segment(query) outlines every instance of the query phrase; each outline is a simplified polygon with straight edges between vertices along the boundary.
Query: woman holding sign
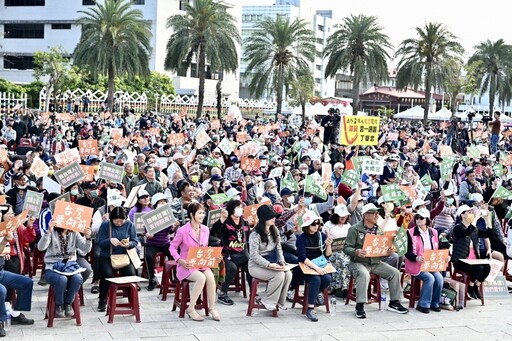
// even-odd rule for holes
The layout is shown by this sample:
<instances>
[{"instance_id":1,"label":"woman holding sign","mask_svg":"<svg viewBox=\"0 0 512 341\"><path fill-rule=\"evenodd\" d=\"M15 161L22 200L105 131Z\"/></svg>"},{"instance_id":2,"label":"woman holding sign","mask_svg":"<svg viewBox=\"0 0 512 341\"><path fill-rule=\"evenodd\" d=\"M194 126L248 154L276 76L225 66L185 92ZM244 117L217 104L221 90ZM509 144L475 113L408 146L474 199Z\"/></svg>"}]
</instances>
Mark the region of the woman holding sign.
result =
<instances>
[{"instance_id":1,"label":"woman holding sign","mask_svg":"<svg viewBox=\"0 0 512 341\"><path fill-rule=\"evenodd\" d=\"M314 310L315 304L318 294L330 285L331 280L331 276L326 269L328 262L326 257L330 257L332 253L331 247L332 239L319 230L323 224L322 219L313 211L307 211L302 217L302 222L300 223L303 233L298 237L296 242L298 255L298 261L313 271L311 274L304 273L304 280L309 283L308 302L308 307L306 317L313 322L317 322L318 319Z\"/></svg>"},{"instance_id":2,"label":"woman holding sign","mask_svg":"<svg viewBox=\"0 0 512 341\"><path fill-rule=\"evenodd\" d=\"M431 309L436 312L440 312L440 302L443 285L443 277L440 272L421 271L422 265L425 261L424 254L426 250L438 250L439 246L438 231L430 227L430 213L426 208L422 208L415 214L414 218L416 225L414 228L409 229L407 234L408 240L408 249L405 255L405 271L423 282L421 289L420 297L416 309L423 313L429 313ZM445 263L449 260L445 258Z\"/></svg>"},{"instance_id":3,"label":"woman holding sign","mask_svg":"<svg viewBox=\"0 0 512 341\"><path fill-rule=\"evenodd\" d=\"M215 278L210 268L197 268L187 259L190 247L207 247L209 238L209 228L202 223L206 213L204 207L199 203L195 202L188 205L187 211L189 222L177 230L175 237L170 245L170 252L177 263L177 277L180 281L187 280L195 283L192 291L190 295L190 304L186 311L187 315L194 321L203 321L204 317L200 316L195 309L195 305L206 284L209 311L215 321L220 321L220 316L215 307L216 303L216 285Z\"/></svg>"},{"instance_id":4,"label":"woman holding sign","mask_svg":"<svg viewBox=\"0 0 512 341\"><path fill-rule=\"evenodd\" d=\"M267 281L268 283L265 293L260 294L260 300L266 310L273 311L277 307L282 310L286 310L285 304L287 291L292 278L292 273L284 267L285 263L283 253L281 247L281 241L278 230L275 225L275 219L278 215L270 205L262 205L257 209L258 222L249 237L249 264L248 268L251 276Z\"/></svg>"}]
</instances>

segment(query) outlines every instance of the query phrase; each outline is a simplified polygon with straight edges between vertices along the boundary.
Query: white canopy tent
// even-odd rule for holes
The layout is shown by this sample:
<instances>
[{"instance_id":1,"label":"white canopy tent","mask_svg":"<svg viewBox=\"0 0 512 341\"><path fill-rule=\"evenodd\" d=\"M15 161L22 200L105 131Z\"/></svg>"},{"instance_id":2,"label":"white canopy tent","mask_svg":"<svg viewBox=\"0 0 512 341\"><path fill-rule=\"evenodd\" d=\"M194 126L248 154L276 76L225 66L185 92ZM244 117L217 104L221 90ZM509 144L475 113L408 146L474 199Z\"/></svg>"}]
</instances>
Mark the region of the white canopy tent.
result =
<instances>
[{"instance_id":1,"label":"white canopy tent","mask_svg":"<svg viewBox=\"0 0 512 341\"><path fill-rule=\"evenodd\" d=\"M398 113L393 116L394 118L403 119L409 119L413 120L416 119L420 120L423 119L424 113L424 108L420 106L415 106L411 108L402 112Z\"/></svg>"},{"instance_id":2,"label":"white canopy tent","mask_svg":"<svg viewBox=\"0 0 512 341\"><path fill-rule=\"evenodd\" d=\"M452 116L452 112L448 109L446 107L442 107L440 110L435 113L434 113L431 115L429 115L429 119L442 121L446 121L450 120Z\"/></svg>"}]
</instances>

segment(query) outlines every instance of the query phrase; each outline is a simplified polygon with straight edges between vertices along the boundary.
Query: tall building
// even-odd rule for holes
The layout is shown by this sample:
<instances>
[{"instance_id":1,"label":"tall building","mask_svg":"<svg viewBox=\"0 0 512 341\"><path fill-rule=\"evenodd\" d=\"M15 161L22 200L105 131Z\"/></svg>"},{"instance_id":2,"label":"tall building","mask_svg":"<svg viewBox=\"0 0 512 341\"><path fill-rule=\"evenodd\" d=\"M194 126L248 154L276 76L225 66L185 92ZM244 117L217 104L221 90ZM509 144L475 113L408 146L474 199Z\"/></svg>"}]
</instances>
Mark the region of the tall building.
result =
<instances>
[{"instance_id":1,"label":"tall building","mask_svg":"<svg viewBox=\"0 0 512 341\"><path fill-rule=\"evenodd\" d=\"M311 29L314 33L316 41L317 53L315 60L311 63L310 68L314 79L315 85L314 90L316 95L322 97L329 97L334 96L335 84L335 79L324 79L325 67L327 63L326 59L322 57L327 39L333 31L332 10L315 12L311 0L277 0L275 5L269 6L243 6L242 11L242 55L244 48L244 41L252 34L257 31L256 25L260 21L267 17L274 19L278 16L287 18L291 21L298 19L302 19L309 23ZM250 82L251 76L245 74L247 67L247 63L242 60L240 70L241 74L240 81L240 98L252 98L248 86ZM269 92L262 97L269 99L273 99L273 94Z\"/></svg>"},{"instance_id":2,"label":"tall building","mask_svg":"<svg viewBox=\"0 0 512 341\"><path fill-rule=\"evenodd\" d=\"M30 83L33 79L34 52L47 50L51 47L60 46L71 55L81 36L81 26L75 23L82 14L78 11L85 11L103 0L0 0L0 77L18 83ZM193 4L193 0L131 0L134 8L142 10L145 19L151 22L152 40L152 51L149 64L150 70L171 76L178 94L196 94L199 82L197 75L197 64L193 64L186 74L180 75L164 70L164 61L166 53L166 44L172 32L166 28L166 21L169 16L177 14L184 14L183 10L188 2ZM223 79L222 85L223 93L227 96L238 98L239 80L239 72L219 74L209 69L205 86L205 97L215 97L215 88L219 78ZM241 5L239 0L223 0L226 10L236 18L237 22L241 22ZM238 52L240 56L240 46Z\"/></svg>"}]
</instances>

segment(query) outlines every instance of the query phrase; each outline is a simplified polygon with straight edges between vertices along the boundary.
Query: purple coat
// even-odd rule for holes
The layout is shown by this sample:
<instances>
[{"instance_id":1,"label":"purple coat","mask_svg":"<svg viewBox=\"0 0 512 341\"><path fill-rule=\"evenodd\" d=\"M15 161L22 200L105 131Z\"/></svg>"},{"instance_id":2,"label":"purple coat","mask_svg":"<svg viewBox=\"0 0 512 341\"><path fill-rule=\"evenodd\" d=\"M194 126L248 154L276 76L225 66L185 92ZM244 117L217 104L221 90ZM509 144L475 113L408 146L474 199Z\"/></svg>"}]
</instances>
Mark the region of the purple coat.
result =
<instances>
[{"instance_id":1,"label":"purple coat","mask_svg":"<svg viewBox=\"0 0 512 341\"><path fill-rule=\"evenodd\" d=\"M177 278L181 281L189 276L193 271L202 270L197 268L187 269L183 267L178 263L179 259L183 259L186 260L188 256L189 247L207 247L209 239L209 229L206 225L201 225L200 230L200 240L198 241L192 228L190 222L189 222L178 229L173 240L171 242L169 250L173 258L177 263ZM178 248L180 249L180 253L178 253Z\"/></svg>"}]
</instances>

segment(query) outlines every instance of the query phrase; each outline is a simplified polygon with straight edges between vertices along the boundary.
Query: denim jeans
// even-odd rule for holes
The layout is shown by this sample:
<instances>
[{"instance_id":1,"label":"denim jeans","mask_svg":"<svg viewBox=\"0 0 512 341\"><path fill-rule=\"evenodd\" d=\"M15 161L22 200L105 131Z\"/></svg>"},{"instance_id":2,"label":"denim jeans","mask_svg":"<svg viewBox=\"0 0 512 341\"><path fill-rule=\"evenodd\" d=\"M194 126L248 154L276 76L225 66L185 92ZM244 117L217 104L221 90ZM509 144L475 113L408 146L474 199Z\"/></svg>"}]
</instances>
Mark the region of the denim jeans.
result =
<instances>
[{"instance_id":1,"label":"denim jeans","mask_svg":"<svg viewBox=\"0 0 512 341\"><path fill-rule=\"evenodd\" d=\"M304 275L304 280L309 283L308 301L308 305L314 305L318 294L323 292L324 289L328 287L331 281L331 274L326 274L321 276L319 275Z\"/></svg>"},{"instance_id":2,"label":"denim jeans","mask_svg":"<svg viewBox=\"0 0 512 341\"><path fill-rule=\"evenodd\" d=\"M4 321L7 319L5 307L5 298L7 293L7 289L17 289L17 298L16 303L13 308L13 310L20 311L31 311L31 306L33 285L33 281L28 277L13 273L4 270L0 270L0 321Z\"/></svg>"},{"instance_id":3,"label":"denim jeans","mask_svg":"<svg viewBox=\"0 0 512 341\"><path fill-rule=\"evenodd\" d=\"M499 135L493 134L491 136L491 154L492 154L496 153L497 149L497 145L499 140Z\"/></svg>"},{"instance_id":4,"label":"denim jeans","mask_svg":"<svg viewBox=\"0 0 512 341\"><path fill-rule=\"evenodd\" d=\"M441 297L443 285L443 279L442 275L438 272L421 272L415 277L423 282L420 295L420 298L418 302L418 305L424 308L439 307L439 304Z\"/></svg>"},{"instance_id":5,"label":"denim jeans","mask_svg":"<svg viewBox=\"0 0 512 341\"><path fill-rule=\"evenodd\" d=\"M81 274L76 274L69 276L62 275L50 269L46 269L46 279L49 284L54 286L55 292L55 305L71 304L73 303L75 296L83 282L83 278Z\"/></svg>"}]
</instances>

